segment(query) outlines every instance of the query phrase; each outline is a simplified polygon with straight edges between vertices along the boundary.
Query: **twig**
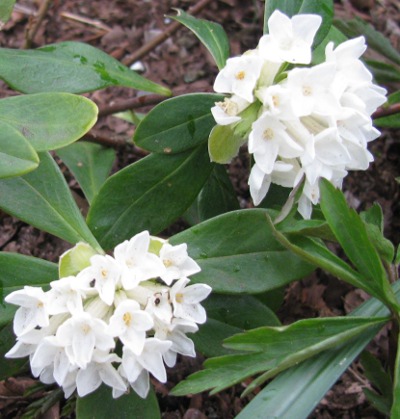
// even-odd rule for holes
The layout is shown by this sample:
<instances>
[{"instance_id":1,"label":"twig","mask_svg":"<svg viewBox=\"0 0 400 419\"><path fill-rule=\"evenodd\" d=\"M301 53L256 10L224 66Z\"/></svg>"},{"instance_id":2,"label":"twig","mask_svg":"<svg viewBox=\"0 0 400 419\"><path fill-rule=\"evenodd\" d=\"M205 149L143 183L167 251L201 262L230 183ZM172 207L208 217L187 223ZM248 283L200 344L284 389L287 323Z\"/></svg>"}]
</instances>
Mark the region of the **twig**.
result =
<instances>
[{"instance_id":1,"label":"twig","mask_svg":"<svg viewBox=\"0 0 400 419\"><path fill-rule=\"evenodd\" d=\"M372 114L372 118L375 119L383 117L392 115L398 113L400 113L400 103L397 103L386 107L382 107L378 109Z\"/></svg>"},{"instance_id":2,"label":"twig","mask_svg":"<svg viewBox=\"0 0 400 419\"><path fill-rule=\"evenodd\" d=\"M159 45L167 39L178 30L182 26L179 22L175 21L163 32L159 35L130 55L129 55L122 61L125 65L129 66L140 59ZM188 9L188 13L194 15L198 13L208 5L213 0L201 0L194 6Z\"/></svg>"},{"instance_id":3,"label":"twig","mask_svg":"<svg viewBox=\"0 0 400 419\"><path fill-rule=\"evenodd\" d=\"M94 142L102 145L108 147L117 148L126 146L128 144L128 140L106 137L102 135L99 135L93 131L90 131L83 136L81 140L85 140L90 142Z\"/></svg>"},{"instance_id":4,"label":"twig","mask_svg":"<svg viewBox=\"0 0 400 419\"><path fill-rule=\"evenodd\" d=\"M100 21L99 20L95 20L81 16L72 13L66 12L62 12L61 15L63 18L68 19L91 26L95 27L95 28L105 32L109 32L113 29Z\"/></svg>"},{"instance_id":5,"label":"twig","mask_svg":"<svg viewBox=\"0 0 400 419\"><path fill-rule=\"evenodd\" d=\"M37 13L36 18L36 19L32 25L29 25L26 31L25 38L24 49L26 49L30 48L35 37L41 25L50 6L52 0L43 0Z\"/></svg>"},{"instance_id":6,"label":"twig","mask_svg":"<svg viewBox=\"0 0 400 419\"><path fill-rule=\"evenodd\" d=\"M154 105L159 103L166 99L166 96L154 95L148 95L144 96L141 96L130 99L124 100L117 103L102 107L99 110L99 117L104 116L110 115L115 113L138 108L150 105Z\"/></svg>"}]
</instances>

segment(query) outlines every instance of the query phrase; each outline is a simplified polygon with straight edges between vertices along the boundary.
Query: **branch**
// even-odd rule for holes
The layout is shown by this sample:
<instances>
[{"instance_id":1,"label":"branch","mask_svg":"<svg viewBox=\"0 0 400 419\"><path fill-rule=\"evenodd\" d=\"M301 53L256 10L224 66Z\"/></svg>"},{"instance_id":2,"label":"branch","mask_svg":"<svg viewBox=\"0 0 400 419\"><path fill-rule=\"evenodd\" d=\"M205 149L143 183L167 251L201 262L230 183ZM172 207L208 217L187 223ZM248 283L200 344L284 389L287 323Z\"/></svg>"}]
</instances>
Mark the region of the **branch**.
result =
<instances>
[{"instance_id":1,"label":"branch","mask_svg":"<svg viewBox=\"0 0 400 419\"><path fill-rule=\"evenodd\" d=\"M162 43L183 26L178 22L176 21L169 25L169 26L166 30L146 44L130 55L129 55L122 61L124 65L129 66L140 59L155 48ZM213 0L201 0L194 6L188 9L188 14L194 15L198 13L208 5Z\"/></svg>"},{"instance_id":2,"label":"branch","mask_svg":"<svg viewBox=\"0 0 400 419\"><path fill-rule=\"evenodd\" d=\"M376 110L372 115L372 119L375 119L383 117L392 115L398 113L400 113L400 103L398 103L388 106L382 107Z\"/></svg>"},{"instance_id":3,"label":"branch","mask_svg":"<svg viewBox=\"0 0 400 419\"><path fill-rule=\"evenodd\" d=\"M150 105L154 105L159 103L166 99L166 96L156 95L144 95L146 96L141 96L125 100L119 102L108 106L100 107L98 116L100 117L110 115L115 113L138 108Z\"/></svg>"},{"instance_id":4,"label":"branch","mask_svg":"<svg viewBox=\"0 0 400 419\"><path fill-rule=\"evenodd\" d=\"M30 24L26 30L25 37L25 43L23 48L26 49L30 48L38 30L43 21L52 1L53 0L43 0L37 13L36 20L33 24Z\"/></svg>"}]
</instances>

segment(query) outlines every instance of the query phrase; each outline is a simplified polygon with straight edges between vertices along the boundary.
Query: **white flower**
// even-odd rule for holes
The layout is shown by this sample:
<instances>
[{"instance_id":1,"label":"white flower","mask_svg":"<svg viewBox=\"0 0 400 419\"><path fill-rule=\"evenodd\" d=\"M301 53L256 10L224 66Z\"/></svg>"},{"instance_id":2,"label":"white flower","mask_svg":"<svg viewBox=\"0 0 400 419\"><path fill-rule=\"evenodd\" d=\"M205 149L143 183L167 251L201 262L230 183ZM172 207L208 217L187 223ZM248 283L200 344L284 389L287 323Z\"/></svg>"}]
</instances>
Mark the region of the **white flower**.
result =
<instances>
[{"instance_id":1,"label":"white flower","mask_svg":"<svg viewBox=\"0 0 400 419\"><path fill-rule=\"evenodd\" d=\"M122 269L117 263L115 259L108 255L95 255L90 258L90 266L81 271L78 275L78 279L83 282L86 286L97 290L101 299L109 306L113 303L116 286L119 284Z\"/></svg>"},{"instance_id":2,"label":"white flower","mask_svg":"<svg viewBox=\"0 0 400 419\"><path fill-rule=\"evenodd\" d=\"M108 331L111 336L119 338L123 344L129 347L134 353L138 355L142 352L146 336L146 331L153 327L153 321L151 316L145 311L141 310L140 305L136 301L127 299L119 304L110 319L108 327Z\"/></svg>"},{"instance_id":3,"label":"white flower","mask_svg":"<svg viewBox=\"0 0 400 419\"><path fill-rule=\"evenodd\" d=\"M270 115L274 116L280 120L290 120L296 118L293 112L291 105L291 93L284 85L278 84L276 85L268 86L264 86L257 90L256 95L263 104L268 111Z\"/></svg>"},{"instance_id":4,"label":"white flower","mask_svg":"<svg viewBox=\"0 0 400 419\"><path fill-rule=\"evenodd\" d=\"M52 315L63 313L72 313L83 310L82 299L85 299L86 294L80 286L80 282L75 276L68 276L52 282L50 283L51 289L47 292L48 302L48 312Z\"/></svg>"},{"instance_id":5,"label":"white flower","mask_svg":"<svg viewBox=\"0 0 400 419\"><path fill-rule=\"evenodd\" d=\"M211 112L217 124L222 125L229 125L236 122L241 121L241 117L237 115L250 105L248 101L236 95L234 95L229 98L225 97L223 102L216 102L214 107L211 108Z\"/></svg>"},{"instance_id":6,"label":"white flower","mask_svg":"<svg viewBox=\"0 0 400 419\"><path fill-rule=\"evenodd\" d=\"M150 238L148 231L145 231L136 235L131 239L120 244L114 249L114 258L122 269L121 280L122 284L125 289L133 289L141 282L149 279L158 277L164 273L165 267L158 257L154 254L149 252Z\"/></svg>"},{"instance_id":7,"label":"white flower","mask_svg":"<svg viewBox=\"0 0 400 419\"><path fill-rule=\"evenodd\" d=\"M61 345L65 347L66 353L71 364L76 365L81 368L85 368L91 362L93 353L95 348L105 351L112 349L115 345L114 339L107 333L107 324L102 320L91 316L90 314L84 312L75 315L62 324L58 329L56 335Z\"/></svg>"},{"instance_id":8,"label":"white flower","mask_svg":"<svg viewBox=\"0 0 400 419\"><path fill-rule=\"evenodd\" d=\"M168 243L164 243L160 251L160 257L166 269L164 273L160 277L167 285L171 285L172 281L180 278L189 276L197 273L201 270L198 264L193 259L188 256L186 243L178 244L180 245L173 246Z\"/></svg>"},{"instance_id":9,"label":"white flower","mask_svg":"<svg viewBox=\"0 0 400 419\"><path fill-rule=\"evenodd\" d=\"M256 162L261 169L267 174L271 173L278 155L284 158L292 158L300 156L303 150L303 148L298 144L287 134L285 125L275 118L267 113L265 113L252 124L252 130L249 136L249 145L248 143L249 152L253 153Z\"/></svg>"},{"instance_id":10,"label":"white flower","mask_svg":"<svg viewBox=\"0 0 400 419\"><path fill-rule=\"evenodd\" d=\"M130 383L135 382L144 368L151 373L155 378L161 382L166 382L167 379L165 367L163 361L163 354L171 348L172 342L168 341L164 341L154 338L150 338L146 340L142 353L137 355L124 345L123 349L122 360L120 368L123 370L125 376Z\"/></svg>"},{"instance_id":11,"label":"white flower","mask_svg":"<svg viewBox=\"0 0 400 419\"><path fill-rule=\"evenodd\" d=\"M304 14L296 15L290 18L278 10L275 10L268 20L268 24L269 34L265 35L260 39L259 46L260 54L268 60L273 61L287 62L295 64L309 64L311 61L311 49L314 38L317 31L323 19L318 15L310 14Z\"/></svg>"},{"instance_id":12,"label":"white flower","mask_svg":"<svg viewBox=\"0 0 400 419\"><path fill-rule=\"evenodd\" d=\"M47 308L47 296L43 290L37 287L25 286L23 289L15 291L6 296L4 300L8 303L20 306L15 313L13 327L14 325L14 333L19 336L32 330L37 326L41 327L45 327L49 325L49 316Z\"/></svg>"},{"instance_id":13,"label":"white flower","mask_svg":"<svg viewBox=\"0 0 400 419\"><path fill-rule=\"evenodd\" d=\"M172 367L175 365L177 356L178 353L186 356L195 357L196 355L193 341L185 335L188 333L193 333L199 330L195 322L174 318L170 326L160 323L155 325L155 333L154 337L163 340L168 340L172 342L172 346L163 356L165 362L168 367Z\"/></svg>"},{"instance_id":14,"label":"white flower","mask_svg":"<svg viewBox=\"0 0 400 419\"><path fill-rule=\"evenodd\" d=\"M80 397L82 397L96 390L100 386L102 382L119 392L124 393L128 389L123 379L111 363L120 361L120 358L115 354L104 353L100 351L96 350L93 355L93 359L92 360L85 369L81 369L77 372L76 381L77 392Z\"/></svg>"},{"instance_id":15,"label":"white flower","mask_svg":"<svg viewBox=\"0 0 400 419\"><path fill-rule=\"evenodd\" d=\"M255 206L259 205L268 192L271 182L285 187L293 187L297 175L300 169L300 167L296 159L288 161L281 161L279 160L275 162L272 172L268 174L256 164L253 165L249 178L250 193Z\"/></svg>"},{"instance_id":16,"label":"white flower","mask_svg":"<svg viewBox=\"0 0 400 419\"><path fill-rule=\"evenodd\" d=\"M169 296L169 291L164 287L159 287L154 293L148 300L145 310L152 316L162 322L169 324L171 323L173 313L172 312L172 307L170 303Z\"/></svg>"},{"instance_id":17,"label":"white flower","mask_svg":"<svg viewBox=\"0 0 400 419\"><path fill-rule=\"evenodd\" d=\"M182 278L173 285L170 291L170 298L174 308L173 313L175 317L195 322L200 324L206 322L206 313L204 308L199 303L209 295L212 288L205 284L196 284L186 287L190 280L186 278Z\"/></svg>"},{"instance_id":18,"label":"white flower","mask_svg":"<svg viewBox=\"0 0 400 419\"><path fill-rule=\"evenodd\" d=\"M248 102L254 102L253 92L260 74L264 61L263 59L254 54L249 53L239 57L229 58L226 63L226 65L218 74L214 84L214 91L221 93L230 93L234 94Z\"/></svg>"},{"instance_id":19,"label":"white flower","mask_svg":"<svg viewBox=\"0 0 400 419\"><path fill-rule=\"evenodd\" d=\"M291 105L295 115L300 117L316 113L324 115L331 115L340 112L340 105L338 100L331 90L331 85L335 76L336 65L332 63L323 63L310 68L295 68L288 73L286 88L291 92Z\"/></svg>"}]
</instances>

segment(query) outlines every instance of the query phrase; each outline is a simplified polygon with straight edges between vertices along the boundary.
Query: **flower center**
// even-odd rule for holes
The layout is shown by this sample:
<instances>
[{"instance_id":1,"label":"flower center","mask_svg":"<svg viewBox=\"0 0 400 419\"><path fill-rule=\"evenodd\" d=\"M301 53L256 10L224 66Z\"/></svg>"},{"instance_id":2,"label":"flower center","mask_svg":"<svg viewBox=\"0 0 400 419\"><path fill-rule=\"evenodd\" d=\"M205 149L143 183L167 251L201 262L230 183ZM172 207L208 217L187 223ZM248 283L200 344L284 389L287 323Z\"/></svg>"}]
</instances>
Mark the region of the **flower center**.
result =
<instances>
[{"instance_id":1,"label":"flower center","mask_svg":"<svg viewBox=\"0 0 400 419\"><path fill-rule=\"evenodd\" d=\"M107 279L106 278L108 274L108 273L107 269L103 268L100 272L103 279Z\"/></svg>"},{"instance_id":2,"label":"flower center","mask_svg":"<svg viewBox=\"0 0 400 419\"><path fill-rule=\"evenodd\" d=\"M175 299L177 303L182 303L183 301L183 295L182 293L178 293L175 295Z\"/></svg>"},{"instance_id":3,"label":"flower center","mask_svg":"<svg viewBox=\"0 0 400 419\"><path fill-rule=\"evenodd\" d=\"M278 107L280 104L279 96L275 95L273 95L272 98L272 104L275 106L273 107Z\"/></svg>"},{"instance_id":4,"label":"flower center","mask_svg":"<svg viewBox=\"0 0 400 419\"><path fill-rule=\"evenodd\" d=\"M127 312L125 312L123 316L123 320L126 325L127 326L129 327L131 323L132 319L132 317L131 313Z\"/></svg>"},{"instance_id":5,"label":"flower center","mask_svg":"<svg viewBox=\"0 0 400 419\"><path fill-rule=\"evenodd\" d=\"M173 262L169 259L164 259L163 262L164 266L167 268L173 265Z\"/></svg>"},{"instance_id":6,"label":"flower center","mask_svg":"<svg viewBox=\"0 0 400 419\"><path fill-rule=\"evenodd\" d=\"M242 70L240 71L235 74L235 78L238 80L242 80L244 79L246 75L245 71Z\"/></svg>"},{"instance_id":7,"label":"flower center","mask_svg":"<svg viewBox=\"0 0 400 419\"><path fill-rule=\"evenodd\" d=\"M311 96L313 92L312 91L312 87L308 85L304 85L302 88L302 92L304 96Z\"/></svg>"},{"instance_id":8,"label":"flower center","mask_svg":"<svg viewBox=\"0 0 400 419\"><path fill-rule=\"evenodd\" d=\"M226 99L225 97L224 102L216 102L216 106L220 107L227 115L232 116L236 116L236 115L238 112L239 111L238 106L234 101L230 100L227 97Z\"/></svg>"},{"instance_id":9,"label":"flower center","mask_svg":"<svg viewBox=\"0 0 400 419\"><path fill-rule=\"evenodd\" d=\"M272 140L274 137L274 132L272 128L266 128L268 129L264 130L263 135L263 139L266 140Z\"/></svg>"},{"instance_id":10,"label":"flower center","mask_svg":"<svg viewBox=\"0 0 400 419\"><path fill-rule=\"evenodd\" d=\"M83 334L87 335L91 331L91 327L87 324L83 324L81 328L81 329L83 333Z\"/></svg>"}]
</instances>

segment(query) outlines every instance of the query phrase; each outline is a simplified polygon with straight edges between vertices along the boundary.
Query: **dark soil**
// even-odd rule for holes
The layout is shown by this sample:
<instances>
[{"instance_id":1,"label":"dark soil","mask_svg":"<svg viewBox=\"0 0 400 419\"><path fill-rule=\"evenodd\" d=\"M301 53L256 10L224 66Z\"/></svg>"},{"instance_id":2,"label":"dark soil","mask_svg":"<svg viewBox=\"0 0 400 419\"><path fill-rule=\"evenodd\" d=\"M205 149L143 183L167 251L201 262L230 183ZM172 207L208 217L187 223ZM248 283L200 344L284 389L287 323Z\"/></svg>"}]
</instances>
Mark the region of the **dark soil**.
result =
<instances>
[{"instance_id":1,"label":"dark soil","mask_svg":"<svg viewBox=\"0 0 400 419\"><path fill-rule=\"evenodd\" d=\"M101 49L123 61L144 44L169 27L172 21L164 16L175 13L172 7L186 10L198 2L185 0L96 0L53 0L49 9L32 42L32 47L68 40L86 42ZM346 194L351 205L361 211L376 201L382 206L385 217L385 234L398 245L400 239L400 213L399 186L395 179L400 177L399 153L400 149L399 132L385 130L381 138L370 145L376 159L368 171L350 174L345 182ZM145 77L168 86L177 95L193 92L211 92L217 69L206 50L188 30L183 28L141 59ZM284 324L308 317L341 315L348 313L367 298L365 294L317 270L312 276L288 287L279 315ZM168 375L170 380L166 385L154 383L164 418L173 419L233 418L249 400L239 398L245 383L211 397L206 393L184 398L175 398L168 395L169 390L187 375L201 368L202 359L183 359ZM229 34L232 56L255 47L262 32L263 9L264 3L259 0L213 0L197 16L220 23ZM382 416L369 405L362 388L370 386L357 362L339 381L321 402L311 418L378 418ZM37 230L6 214L0 212L0 249L57 261L60 254L70 247L67 243ZM389 38L395 47L400 47L400 7L397 0L344 0L336 3L337 17L346 19L358 16L368 21ZM119 151L115 171L142 157L144 153L131 145L120 146L133 134L132 125L113 117L100 118L92 132L94 136L114 144ZM44 0L21 0L0 35L1 47L20 48L24 46L27 31L35 25L35 14ZM36 382L29 377L21 376L0 382L0 417L16 418L22 415L27 405L40 396L23 397L24 391ZM247 183L248 170L246 159L237 159L229 168L242 207L250 207ZM138 93L122 88L109 88L89 95L101 108L132 97ZM387 331L382 331L371 345L371 350L385 362L388 350ZM72 417L64 402L59 402L42 417L59 419L63 405L62 417ZM4 85L0 84L0 97L17 94ZM72 189L78 188L73 179L68 177ZM181 224L173 228L179 229L185 226ZM400 86L388 86L390 90ZM83 209L86 205L79 201Z\"/></svg>"}]
</instances>

